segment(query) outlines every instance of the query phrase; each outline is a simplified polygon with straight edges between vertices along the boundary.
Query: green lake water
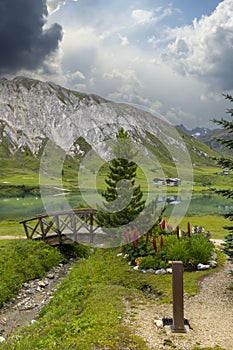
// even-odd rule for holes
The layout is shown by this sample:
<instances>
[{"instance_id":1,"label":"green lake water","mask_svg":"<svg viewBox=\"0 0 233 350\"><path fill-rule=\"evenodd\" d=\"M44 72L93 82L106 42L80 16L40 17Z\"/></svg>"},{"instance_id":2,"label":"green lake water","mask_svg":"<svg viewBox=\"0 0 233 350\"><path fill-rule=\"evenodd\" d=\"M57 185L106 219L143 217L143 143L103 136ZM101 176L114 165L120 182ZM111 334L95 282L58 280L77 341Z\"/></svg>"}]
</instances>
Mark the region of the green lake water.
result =
<instances>
[{"instance_id":1,"label":"green lake water","mask_svg":"<svg viewBox=\"0 0 233 350\"><path fill-rule=\"evenodd\" d=\"M36 214L51 211L64 210L74 208L87 206L82 196L78 194L71 194L64 196L60 195L52 196L48 196L42 199L39 197L30 196L22 197L8 197L0 198L0 220L10 219L15 220L20 220L32 217ZM166 212L168 216L175 208L178 209L183 207L187 207L187 214L191 215L196 214L200 214L204 215L211 214L223 214L229 211L233 206L233 201L213 194L193 195L190 202L190 204L185 194L181 196L168 195L165 197L159 196L158 198L159 204L162 208L166 202L167 207ZM99 201L94 198L92 193L85 193L85 199L89 206L95 207L95 203Z\"/></svg>"}]
</instances>

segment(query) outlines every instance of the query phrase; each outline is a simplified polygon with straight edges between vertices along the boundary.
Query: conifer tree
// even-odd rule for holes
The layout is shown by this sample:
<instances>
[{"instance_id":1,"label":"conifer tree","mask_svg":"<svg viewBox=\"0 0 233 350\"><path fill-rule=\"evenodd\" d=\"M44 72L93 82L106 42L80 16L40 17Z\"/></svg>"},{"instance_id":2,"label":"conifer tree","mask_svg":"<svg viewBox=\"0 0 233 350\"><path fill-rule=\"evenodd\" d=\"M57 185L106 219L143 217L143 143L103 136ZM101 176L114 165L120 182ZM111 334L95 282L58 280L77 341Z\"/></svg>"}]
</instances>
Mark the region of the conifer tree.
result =
<instances>
[{"instance_id":1,"label":"conifer tree","mask_svg":"<svg viewBox=\"0 0 233 350\"><path fill-rule=\"evenodd\" d=\"M122 127L116 136L116 141L113 149L114 157L111 161L109 167L109 171L105 180L107 187L105 191L101 194L105 198L104 207L97 213L97 222L101 227L110 228L115 228L123 226L121 225L126 225L137 218L144 208L146 202L142 199L143 195L140 185L136 186L135 181L137 168L137 164L133 160L135 153L133 145L129 135Z\"/></svg>"},{"instance_id":2,"label":"conifer tree","mask_svg":"<svg viewBox=\"0 0 233 350\"><path fill-rule=\"evenodd\" d=\"M215 119L214 118L213 122L221 126L226 130L227 130L229 134L233 134L233 121L231 120L221 119L219 120ZM231 157L225 158L227 157L221 157L217 160L217 164L223 168L229 170L233 170L233 160ZM221 137L223 138L216 138L220 143L230 150L233 150L233 138L227 138ZM222 190L216 190L216 193L228 198L233 198L233 189L226 189ZM231 102L233 102L233 97L230 95L224 95L226 99L227 99ZM233 117L233 109L228 109L226 113ZM233 211L232 213L228 213L226 216L230 218L233 222ZM233 226L229 228L233 233Z\"/></svg>"},{"instance_id":3,"label":"conifer tree","mask_svg":"<svg viewBox=\"0 0 233 350\"><path fill-rule=\"evenodd\" d=\"M228 230L230 233L225 238L224 249L225 253L229 256L229 260L233 263L233 224L231 225L227 225L223 227ZM232 120L228 120L221 118L223 119L219 120L214 119L213 122L223 127L231 136L233 133L233 122ZM229 170L233 170L233 159L229 157L228 158L222 157L216 162L223 168ZM232 137L230 138L217 138L218 141L223 145L230 150L233 150L233 139ZM227 198L232 198L233 200L233 190L231 187L230 189L218 190L215 192ZM233 221L233 211L230 211L224 216L232 221ZM233 102L233 97L230 95L224 95L226 99L227 99L231 102ZM227 113L228 114L233 118L233 109L229 109L228 108ZM233 272L232 270L232 274L233 276ZM232 287L233 289L233 285L232 283Z\"/></svg>"}]
</instances>

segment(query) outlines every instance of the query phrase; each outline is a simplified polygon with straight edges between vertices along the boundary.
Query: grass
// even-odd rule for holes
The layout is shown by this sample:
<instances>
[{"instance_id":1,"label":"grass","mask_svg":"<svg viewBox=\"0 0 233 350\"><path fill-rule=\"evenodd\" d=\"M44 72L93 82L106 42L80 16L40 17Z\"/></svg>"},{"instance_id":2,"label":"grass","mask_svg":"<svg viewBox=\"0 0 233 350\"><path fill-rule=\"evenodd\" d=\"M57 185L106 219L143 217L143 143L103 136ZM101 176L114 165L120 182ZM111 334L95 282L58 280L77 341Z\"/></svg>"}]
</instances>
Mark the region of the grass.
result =
<instances>
[{"instance_id":1,"label":"grass","mask_svg":"<svg viewBox=\"0 0 233 350\"><path fill-rule=\"evenodd\" d=\"M64 261L64 257L58 250L51 247L42 242L31 241L27 240L20 240L16 241L10 240L12 241L0 241L0 273L1 277L0 282L0 307L7 301L12 299L17 293L22 283L36 278L43 277L47 271L61 262Z\"/></svg>"},{"instance_id":2,"label":"grass","mask_svg":"<svg viewBox=\"0 0 233 350\"><path fill-rule=\"evenodd\" d=\"M65 349L96 350L104 349L109 350L113 349L120 350L130 349L139 350L149 350L144 341L133 333L129 326L124 323L125 308L123 300L128 300L136 309L142 299L146 297L152 301L171 302L172 295L171 284L171 276L167 275L162 276L149 274L141 274L131 269L122 257L117 256L117 250L99 250L87 259L81 259L73 267L70 273L59 287L50 303L43 309L39 320L31 326L19 332L14 339L10 339L4 344L0 345L1 349L27 350L32 349L56 349L60 350ZM209 272L184 273L184 288L186 292L192 295L198 291L198 279ZM132 314L132 321L135 316Z\"/></svg>"},{"instance_id":3,"label":"grass","mask_svg":"<svg viewBox=\"0 0 233 350\"><path fill-rule=\"evenodd\" d=\"M195 216L190 216L184 217L179 225L182 230L186 230L187 232L187 225L189 221L191 225L191 227L195 226L193 225L204 226L206 232L210 230L211 236L211 238L216 239L223 239L227 235L228 231L223 228L225 225L229 225L231 222L230 220L223 217L224 216L216 215L193 215ZM178 218L174 221L174 226L176 226L176 221Z\"/></svg>"},{"instance_id":4,"label":"grass","mask_svg":"<svg viewBox=\"0 0 233 350\"><path fill-rule=\"evenodd\" d=\"M230 220L226 219L222 216L214 215L196 215L192 216L188 216L183 218L179 225L182 230L187 230L187 223L190 222L191 226L197 225L200 226L204 226L205 231L211 231L211 238L216 239L224 239L228 232L222 227L230 224ZM4 236L8 235L12 236L16 236L20 235L25 236L25 231L24 233L23 225L19 224L20 218L17 220L12 219L0 221L0 236ZM175 218L177 219L173 219L172 223L174 227L176 226L179 218Z\"/></svg>"}]
</instances>

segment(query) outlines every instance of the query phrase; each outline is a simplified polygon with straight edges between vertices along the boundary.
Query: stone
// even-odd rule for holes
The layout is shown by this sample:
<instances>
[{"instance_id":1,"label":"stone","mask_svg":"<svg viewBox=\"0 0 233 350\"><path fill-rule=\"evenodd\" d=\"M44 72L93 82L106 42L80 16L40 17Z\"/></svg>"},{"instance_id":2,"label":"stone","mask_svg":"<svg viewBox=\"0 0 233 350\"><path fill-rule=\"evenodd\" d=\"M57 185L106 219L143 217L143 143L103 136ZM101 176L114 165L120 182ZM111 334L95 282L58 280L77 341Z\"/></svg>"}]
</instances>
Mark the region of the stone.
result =
<instances>
[{"instance_id":1,"label":"stone","mask_svg":"<svg viewBox=\"0 0 233 350\"><path fill-rule=\"evenodd\" d=\"M159 269L154 272L157 274L166 274L166 270L164 269Z\"/></svg>"},{"instance_id":2,"label":"stone","mask_svg":"<svg viewBox=\"0 0 233 350\"><path fill-rule=\"evenodd\" d=\"M154 322L158 328L163 328L163 321L160 319L156 320L154 320Z\"/></svg>"},{"instance_id":3,"label":"stone","mask_svg":"<svg viewBox=\"0 0 233 350\"><path fill-rule=\"evenodd\" d=\"M172 268L167 268L166 271L167 273L172 274Z\"/></svg>"},{"instance_id":4,"label":"stone","mask_svg":"<svg viewBox=\"0 0 233 350\"><path fill-rule=\"evenodd\" d=\"M38 283L37 281L38 286L42 288L45 288L46 286L46 285L43 281L39 281Z\"/></svg>"},{"instance_id":5,"label":"stone","mask_svg":"<svg viewBox=\"0 0 233 350\"><path fill-rule=\"evenodd\" d=\"M200 263L197 265L197 269L200 270L208 270L210 267L210 265L205 265Z\"/></svg>"},{"instance_id":6,"label":"stone","mask_svg":"<svg viewBox=\"0 0 233 350\"><path fill-rule=\"evenodd\" d=\"M146 271L146 272L151 273L153 273L154 275L155 271L155 270L151 268L147 270Z\"/></svg>"},{"instance_id":7,"label":"stone","mask_svg":"<svg viewBox=\"0 0 233 350\"><path fill-rule=\"evenodd\" d=\"M55 278L55 274L53 273L49 273L47 276L48 279L54 279Z\"/></svg>"},{"instance_id":8,"label":"stone","mask_svg":"<svg viewBox=\"0 0 233 350\"><path fill-rule=\"evenodd\" d=\"M211 260L217 260L217 253L215 252L213 252L211 256Z\"/></svg>"},{"instance_id":9,"label":"stone","mask_svg":"<svg viewBox=\"0 0 233 350\"><path fill-rule=\"evenodd\" d=\"M209 263L210 267L214 268L218 265L217 261L213 260L209 261Z\"/></svg>"},{"instance_id":10,"label":"stone","mask_svg":"<svg viewBox=\"0 0 233 350\"><path fill-rule=\"evenodd\" d=\"M135 266L134 265L133 270L136 270L136 272L139 268L138 264L137 266Z\"/></svg>"}]
</instances>

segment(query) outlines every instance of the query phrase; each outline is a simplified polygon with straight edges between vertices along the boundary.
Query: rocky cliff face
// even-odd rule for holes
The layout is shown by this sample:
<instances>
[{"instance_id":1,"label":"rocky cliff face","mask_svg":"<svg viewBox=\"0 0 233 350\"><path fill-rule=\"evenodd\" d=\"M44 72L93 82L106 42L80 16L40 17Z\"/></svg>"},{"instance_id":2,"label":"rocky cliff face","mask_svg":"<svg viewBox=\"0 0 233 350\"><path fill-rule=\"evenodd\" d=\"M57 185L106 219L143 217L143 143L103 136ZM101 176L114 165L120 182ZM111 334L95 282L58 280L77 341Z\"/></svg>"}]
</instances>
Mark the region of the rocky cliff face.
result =
<instances>
[{"instance_id":1,"label":"rocky cliff face","mask_svg":"<svg viewBox=\"0 0 233 350\"><path fill-rule=\"evenodd\" d=\"M157 138L163 145L167 145L179 151L182 146L181 142L177 139L177 133L175 129L155 116L145 111L126 104L120 104L108 101L98 96L84 94L66 89L49 82L42 82L22 77L18 77L10 81L3 78L0 82L0 120L2 133L0 141L7 140L11 152L18 150L23 150L28 147L33 154L37 154L46 138L51 140L68 152L77 138L82 137L100 154L104 148L98 149L98 144L104 140L109 138L113 138L120 127L124 127L135 141L140 143L142 138L149 141L147 133L148 132Z\"/></svg>"}]
</instances>

